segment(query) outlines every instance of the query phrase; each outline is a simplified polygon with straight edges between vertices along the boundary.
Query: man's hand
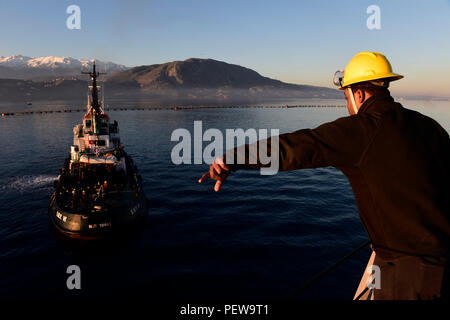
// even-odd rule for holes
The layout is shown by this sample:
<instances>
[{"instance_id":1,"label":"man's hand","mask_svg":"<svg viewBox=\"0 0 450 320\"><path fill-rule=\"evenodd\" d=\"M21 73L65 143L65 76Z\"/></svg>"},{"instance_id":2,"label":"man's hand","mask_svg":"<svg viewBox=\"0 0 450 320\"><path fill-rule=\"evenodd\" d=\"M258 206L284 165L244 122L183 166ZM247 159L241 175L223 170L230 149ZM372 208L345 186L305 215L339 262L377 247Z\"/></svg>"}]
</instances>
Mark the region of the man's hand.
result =
<instances>
[{"instance_id":1,"label":"man's hand","mask_svg":"<svg viewBox=\"0 0 450 320\"><path fill-rule=\"evenodd\" d=\"M215 160L210 167L209 172L206 173L202 175L202 177L197 181L200 183L204 182L210 178L216 180L216 185L215 183L214 189L217 193L220 190L222 183L226 180L230 173L230 171L229 167L225 164L224 165L223 159L220 157L215 159Z\"/></svg>"}]
</instances>

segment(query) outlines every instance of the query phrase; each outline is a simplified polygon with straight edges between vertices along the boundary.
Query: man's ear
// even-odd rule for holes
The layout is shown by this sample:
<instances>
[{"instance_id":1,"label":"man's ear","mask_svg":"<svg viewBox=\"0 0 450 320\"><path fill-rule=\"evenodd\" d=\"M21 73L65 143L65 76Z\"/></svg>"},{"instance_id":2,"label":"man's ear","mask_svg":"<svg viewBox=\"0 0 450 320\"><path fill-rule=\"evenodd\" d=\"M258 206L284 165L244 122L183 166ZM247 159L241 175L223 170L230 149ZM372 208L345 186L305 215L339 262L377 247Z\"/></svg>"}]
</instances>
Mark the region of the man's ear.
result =
<instances>
[{"instance_id":1,"label":"man's ear","mask_svg":"<svg viewBox=\"0 0 450 320\"><path fill-rule=\"evenodd\" d=\"M364 102L365 98L365 92L363 90L359 89L357 89L354 93L355 99L358 103L362 104Z\"/></svg>"}]
</instances>

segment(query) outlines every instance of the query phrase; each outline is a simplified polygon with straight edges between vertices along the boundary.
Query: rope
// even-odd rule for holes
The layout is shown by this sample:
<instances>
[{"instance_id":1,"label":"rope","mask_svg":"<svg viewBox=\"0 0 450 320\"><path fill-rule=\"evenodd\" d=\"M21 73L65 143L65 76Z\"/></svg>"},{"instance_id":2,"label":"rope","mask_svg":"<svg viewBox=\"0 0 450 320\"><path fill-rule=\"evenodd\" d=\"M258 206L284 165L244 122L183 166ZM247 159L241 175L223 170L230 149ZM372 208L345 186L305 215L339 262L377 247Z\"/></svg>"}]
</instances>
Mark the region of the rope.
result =
<instances>
[{"instance_id":1,"label":"rope","mask_svg":"<svg viewBox=\"0 0 450 320\"><path fill-rule=\"evenodd\" d=\"M342 258L329 267L319 273L304 284L300 287L294 291L294 294L300 293L309 287L318 280L322 278L341 264L353 256L371 243L370 242L369 240L365 241L365 242Z\"/></svg>"}]
</instances>

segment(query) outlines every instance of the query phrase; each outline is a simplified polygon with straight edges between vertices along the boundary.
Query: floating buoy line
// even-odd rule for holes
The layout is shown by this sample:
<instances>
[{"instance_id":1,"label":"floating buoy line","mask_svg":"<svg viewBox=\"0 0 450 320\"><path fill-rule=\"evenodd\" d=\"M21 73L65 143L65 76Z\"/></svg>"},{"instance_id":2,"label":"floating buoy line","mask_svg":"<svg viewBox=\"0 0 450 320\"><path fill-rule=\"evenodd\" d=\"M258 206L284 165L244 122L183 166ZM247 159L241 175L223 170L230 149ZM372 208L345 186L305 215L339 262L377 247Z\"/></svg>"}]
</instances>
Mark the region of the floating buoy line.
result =
<instances>
[{"instance_id":1,"label":"floating buoy line","mask_svg":"<svg viewBox=\"0 0 450 320\"><path fill-rule=\"evenodd\" d=\"M285 105L281 106L277 105L267 106L252 105L248 106L185 106L163 107L156 107L152 106L142 107L113 107L105 108L105 111L146 111L169 110L177 111L184 110L210 109L214 109L247 108L275 108L279 109L300 108L337 108L346 107L343 105ZM85 111L81 108L77 109L70 109L48 110L21 111L15 112L2 112L0 117L30 115L35 114L40 115L56 113L62 113L81 112Z\"/></svg>"}]
</instances>

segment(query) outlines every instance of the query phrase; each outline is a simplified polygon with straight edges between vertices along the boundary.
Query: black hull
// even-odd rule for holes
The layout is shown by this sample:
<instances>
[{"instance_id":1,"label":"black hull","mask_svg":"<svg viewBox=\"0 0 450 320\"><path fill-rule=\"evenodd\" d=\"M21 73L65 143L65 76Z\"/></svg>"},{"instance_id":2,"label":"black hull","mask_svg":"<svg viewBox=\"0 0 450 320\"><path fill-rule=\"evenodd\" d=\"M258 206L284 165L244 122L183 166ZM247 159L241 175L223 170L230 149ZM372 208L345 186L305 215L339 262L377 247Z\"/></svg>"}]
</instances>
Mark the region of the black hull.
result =
<instances>
[{"instance_id":1,"label":"black hull","mask_svg":"<svg viewBox=\"0 0 450 320\"><path fill-rule=\"evenodd\" d=\"M63 209L58 206L55 192L51 198L48 209L50 221L52 226L57 233L64 238L87 240L96 240L103 239L135 230L145 221L149 209L148 200L142 192L133 204L114 208L109 208L108 212L92 212L92 210L85 210L82 212L72 212Z\"/></svg>"}]
</instances>

